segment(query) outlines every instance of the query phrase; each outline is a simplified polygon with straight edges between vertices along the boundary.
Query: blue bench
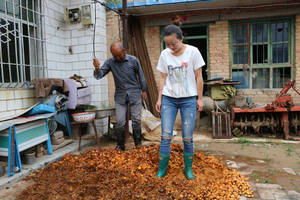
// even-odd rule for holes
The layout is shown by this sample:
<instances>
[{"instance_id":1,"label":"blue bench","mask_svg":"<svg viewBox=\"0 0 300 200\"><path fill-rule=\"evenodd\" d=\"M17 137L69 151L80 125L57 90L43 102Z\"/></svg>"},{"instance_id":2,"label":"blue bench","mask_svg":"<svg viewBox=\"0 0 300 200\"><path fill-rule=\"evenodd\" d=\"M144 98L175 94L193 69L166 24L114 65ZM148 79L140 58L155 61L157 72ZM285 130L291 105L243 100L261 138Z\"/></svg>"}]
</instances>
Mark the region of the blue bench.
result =
<instances>
[{"instance_id":1,"label":"blue bench","mask_svg":"<svg viewBox=\"0 0 300 200\"><path fill-rule=\"evenodd\" d=\"M47 113L28 117L16 118L9 120L0 122L0 156L8 156L8 176L14 175L15 168L16 166L18 171L22 171L22 166L21 162L20 153L21 152L43 142L47 141L47 149L49 154L52 154L52 149L50 135L48 127L48 119L56 114L54 113Z\"/></svg>"}]
</instances>

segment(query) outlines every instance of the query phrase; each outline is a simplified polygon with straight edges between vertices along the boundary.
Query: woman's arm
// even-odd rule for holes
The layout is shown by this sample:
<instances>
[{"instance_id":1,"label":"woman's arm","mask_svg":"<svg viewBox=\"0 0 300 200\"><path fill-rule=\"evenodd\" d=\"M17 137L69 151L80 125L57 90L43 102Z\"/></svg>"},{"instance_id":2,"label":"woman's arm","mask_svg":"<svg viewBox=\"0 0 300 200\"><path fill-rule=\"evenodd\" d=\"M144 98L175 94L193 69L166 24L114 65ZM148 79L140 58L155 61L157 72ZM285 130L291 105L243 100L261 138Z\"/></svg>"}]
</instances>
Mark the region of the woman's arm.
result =
<instances>
[{"instance_id":1,"label":"woman's arm","mask_svg":"<svg viewBox=\"0 0 300 200\"><path fill-rule=\"evenodd\" d=\"M162 95L162 91L166 81L167 75L167 73L162 73L161 71L160 76L159 84L158 93L158 99L156 105L156 110L159 112L161 112L161 107Z\"/></svg>"},{"instance_id":2,"label":"woman's arm","mask_svg":"<svg viewBox=\"0 0 300 200\"><path fill-rule=\"evenodd\" d=\"M198 97L197 102L197 110L198 112L202 111L203 107L202 97L203 91L203 80L202 73L202 69L201 67L194 71L195 73L197 88Z\"/></svg>"}]
</instances>

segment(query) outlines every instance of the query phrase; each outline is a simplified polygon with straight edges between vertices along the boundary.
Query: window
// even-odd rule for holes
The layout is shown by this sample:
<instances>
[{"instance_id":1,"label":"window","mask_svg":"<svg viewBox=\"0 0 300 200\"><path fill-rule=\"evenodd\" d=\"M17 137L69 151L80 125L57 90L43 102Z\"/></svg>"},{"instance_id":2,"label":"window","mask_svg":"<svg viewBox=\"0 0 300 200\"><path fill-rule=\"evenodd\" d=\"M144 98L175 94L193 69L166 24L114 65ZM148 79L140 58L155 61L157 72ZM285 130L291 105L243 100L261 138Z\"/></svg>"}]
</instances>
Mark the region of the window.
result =
<instances>
[{"instance_id":1,"label":"window","mask_svg":"<svg viewBox=\"0 0 300 200\"><path fill-rule=\"evenodd\" d=\"M32 80L34 78L40 77L43 73L44 55L43 46L44 41L42 40L41 19L41 0L0 0L0 67L0 84L3 87L15 87L24 85L24 82Z\"/></svg>"},{"instance_id":2,"label":"window","mask_svg":"<svg viewBox=\"0 0 300 200\"><path fill-rule=\"evenodd\" d=\"M293 62L292 58L293 50L291 43L293 38L292 29L292 19L279 19L279 20L251 22L231 23L231 61L232 79L242 83L237 88L263 89L261 88L281 88L284 86L285 82L291 79Z\"/></svg>"}]
</instances>

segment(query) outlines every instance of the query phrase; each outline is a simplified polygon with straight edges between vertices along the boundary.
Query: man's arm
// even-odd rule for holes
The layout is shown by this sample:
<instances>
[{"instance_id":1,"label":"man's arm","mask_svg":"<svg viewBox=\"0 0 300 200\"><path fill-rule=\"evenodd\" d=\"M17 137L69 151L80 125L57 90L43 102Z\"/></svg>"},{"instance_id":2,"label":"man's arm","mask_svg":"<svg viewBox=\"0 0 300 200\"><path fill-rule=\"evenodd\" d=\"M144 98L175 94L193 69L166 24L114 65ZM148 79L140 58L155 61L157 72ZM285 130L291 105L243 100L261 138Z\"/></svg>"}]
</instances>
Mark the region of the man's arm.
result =
<instances>
[{"instance_id":1,"label":"man's arm","mask_svg":"<svg viewBox=\"0 0 300 200\"><path fill-rule=\"evenodd\" d=\"M100 63L98 59L96 58L93 59L93 64L95 69L94 70L94 76L97 80L100 79L106 75L111 69L109 64L107 60L104 64L103 64L101 68L100 67Z\"/></svg>"},{"instance_id":2,"label":"man's arm","mask_svg":"<svg viewBox=\"0 0 300 200\"><path fill-rule=\"evenodd\" d=\"M142 91L145 92L147 90L147 86L143 71L140 63L138 59L137 61L137 72L139 79L139 83L140 81Z\"/></svg>"},{"instance_id":3,"label":"man's arm","mask_svg":"<svg viewBox=\"0 0 300 200\"><path fill-rule=\"evenodd\" d=\"M202 97L203 93L203 80L202 73L202 69L201 67L196 70L195 69L195 74L196 80L198 97L197 102L197 110L198 112L202 111L203 107Z\"/></svg>"}]
</instances>

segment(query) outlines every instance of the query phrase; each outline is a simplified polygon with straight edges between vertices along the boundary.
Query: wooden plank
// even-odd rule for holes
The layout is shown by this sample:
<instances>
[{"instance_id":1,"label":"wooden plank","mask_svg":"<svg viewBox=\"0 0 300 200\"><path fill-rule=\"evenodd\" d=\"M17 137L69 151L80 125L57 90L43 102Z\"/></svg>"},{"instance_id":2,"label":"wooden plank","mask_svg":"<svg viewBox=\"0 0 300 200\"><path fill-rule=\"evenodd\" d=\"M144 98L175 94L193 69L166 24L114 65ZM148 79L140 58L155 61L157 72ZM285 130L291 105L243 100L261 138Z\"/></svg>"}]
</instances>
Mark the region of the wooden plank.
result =
<instances>
[{"instance_id":1,"label":"wooden plank","mask_svg":"<svg viewBox=\"0 0 300 200\"><path fill-rule=\"evenodd\" d=\"M147 107L148 107L150 111L154 116L159 117L159 113L156 111L155 106L158 96L157 84L156 84L154 75L153 71L145 41L143 32L142 31L141 25L138 19L133 17L129 17L130 31L130 37L128 38L131 38L130 43L130 53L134 55L140 60L145 77L147 84L148 92L147 90L148 96L148 97L146 101Z\"/></svg>"},{"instance_id":2,"label":"wooden plank","mask_svg":"<svg viewBox=\"0 0 300 200\"><path fill-rule=\"evenodd\" d=\"M52 145L52 147L53 151L57 151L56 150L61 148L65 146L74 142L72 139L65 139L64 142L58 145Z\"/></svg>"},{"instance_id":3,"label":"wooden plank","mask_svg":"<svg viewBox=\"0 0 300 200\"><path fill-rule=\"evenodd\" d=\"M14 170L13 163L14 165L14 139L15 129L13 128L10 130L12 131L11 134L11 160L10 158L11 163L9 163L10 165L11 174L13 174Z\"/></svg>"}]
</instances>

